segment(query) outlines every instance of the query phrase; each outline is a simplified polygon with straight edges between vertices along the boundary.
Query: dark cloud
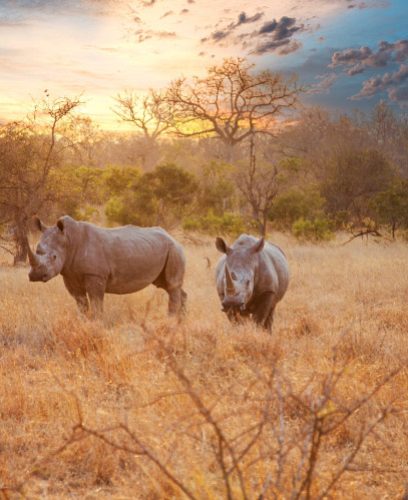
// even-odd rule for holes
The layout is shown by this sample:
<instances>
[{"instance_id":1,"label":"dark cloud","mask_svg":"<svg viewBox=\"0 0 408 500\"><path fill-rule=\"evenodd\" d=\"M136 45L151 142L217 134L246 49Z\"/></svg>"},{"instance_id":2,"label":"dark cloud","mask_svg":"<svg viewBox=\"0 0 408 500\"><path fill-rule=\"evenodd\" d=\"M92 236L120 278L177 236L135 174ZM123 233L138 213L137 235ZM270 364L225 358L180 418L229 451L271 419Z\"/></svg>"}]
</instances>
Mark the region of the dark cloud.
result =
<instances>
[{"instance_id":1,"label":"dark cloud","mask_svg":"<svg viewBox=\"0 0 408 500\"><path fill-rule=\"evenodd\" d=\"M263 17L264 13L260 12L249 17L247 15L245 12L241 12L238 17L238 21L235 25L235 27L237 27L243 24L245 24L252 23L257 21Z\"/></svg>"},{"instance_id":2,"label":"dark cloud","mask_svg":"<svg viewBox=\"0 0 408 500\"><path fill-rule=\"evenodd\" d=\"M384 67L390 62L403 62L408 59L408 40L401 40L394 43L390 43L385 41L380 41L378 51L374 52L368 47L364 46L356 49L351 48L341 51L337 51L332 55L330 67L334 68L342 66L348 67L347 73L351 76L361 73L367 68Z\"/></svg>"},{"instance_id":3,"label":"dark cloud","mask_svg":"<svg viewBox=\"0 0 408 500\"><path fill-rule=\"evenodd\" d=\"M181 10L180 14L185 14L189 13L189 9L185 8Z\"/></svg>"},{"instance_id":4,"label":"dark cloud","mask_svg":"<svg viewBox=\"0 0 408 500\"><path fill-rule=\"evenodd\" d=\"M371 97L377 93L385 90L397 92L399 90L398 86L408 80L408 65L402 64L398 70L392 73L387 73L375 76L365 81L359 93L352 97L353 100L369 97Z\"/></svg>"},{"instance_id":5,"label":"dark cloud","mask_svg":"<svg viewBox=\"0 0 408 500\"><path fill-rule=\"evenodd\" d=\"M228 33L230 32L226 31L217 30L210 35L210 39L216 42L217 42L225 38L230 34Z\"/></svg>"},{"instance_id":6,"label":"dark cloud","mask_svg":"<svg viewBox=\"0 0 408 500\"><path fill-rule=\"evenodd\" d=\"M208 41L212 41L216 43L224 39L229 36L240 26L256 22L263 17L264 13L257 13L252 16L248 16L245 12L241 12L238 16L238 20L229 24L224 28L217 30L212 33L207 37L204 38L200 41L204 42ZM249 34L246 34L242 36L249 36ZM218 27L220 23L214 26Z\"/></svg>"},{"instance_id":7,"label":"dark cloud","mask_svg":"<svg viewBox=\"0 0 408 500\"><path fill-rule=\"evenodd\" d=\"M259 34L264 34L273 32L276 28L278 23L276 22L278 21L274 20L264 24L259 31Z\"/></svg>"},{"instance_id":8,"label":"dark cloud","mask_svg":"<svg viewBox=\"0 0 408 500\"><path fill-rule=\"evenodd\" d=\"M296 19L290 17L284 16L278 21L274 19L274 20L267 22L260 28L258 32L251 35L261 39L258 43L252 53L258 55L276 51L281 55L285 55L294 52L300 48L302 44L295 40L291 40L294 34L304 29L304 25L296 25Z\"/></svg>"}]
</instances>

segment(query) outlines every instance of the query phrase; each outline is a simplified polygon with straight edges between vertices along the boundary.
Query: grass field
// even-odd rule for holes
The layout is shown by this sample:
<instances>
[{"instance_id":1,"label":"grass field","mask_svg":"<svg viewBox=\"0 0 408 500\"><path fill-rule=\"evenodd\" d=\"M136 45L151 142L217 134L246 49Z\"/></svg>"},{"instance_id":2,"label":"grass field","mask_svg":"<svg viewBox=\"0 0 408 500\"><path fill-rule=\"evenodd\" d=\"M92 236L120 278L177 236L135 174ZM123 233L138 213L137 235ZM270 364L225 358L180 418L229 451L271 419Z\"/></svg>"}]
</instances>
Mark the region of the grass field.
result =
<instances>
[{"instance_id":1,"label":"grass field","mask_svg":"<svg viewBox=\"0 0 408 500\"><path fill-rule=\"evenodd\" d=\"M225 498L401 498L404 492L408 469L408 341L408 249L407 245L353 242L348 245L309 246L297 244L278 234L274 240L286 250L291 270L291 283L286 296L277 308L272 336L248 324L232 326L221 311L214 285L214 267L219 255L211 241L185 241L188 264L185 288L188 293L188 311L182 323L167 319L167 294L152 287L134 295L106 296L104 321L93 322L82 319L59 277L46 284L28 283L27 268L11 268L4 257L0 273L0 373L0 487L5 498L136 498L145 499L180 498L214 499Z\"/></svg>"}]
</instances>

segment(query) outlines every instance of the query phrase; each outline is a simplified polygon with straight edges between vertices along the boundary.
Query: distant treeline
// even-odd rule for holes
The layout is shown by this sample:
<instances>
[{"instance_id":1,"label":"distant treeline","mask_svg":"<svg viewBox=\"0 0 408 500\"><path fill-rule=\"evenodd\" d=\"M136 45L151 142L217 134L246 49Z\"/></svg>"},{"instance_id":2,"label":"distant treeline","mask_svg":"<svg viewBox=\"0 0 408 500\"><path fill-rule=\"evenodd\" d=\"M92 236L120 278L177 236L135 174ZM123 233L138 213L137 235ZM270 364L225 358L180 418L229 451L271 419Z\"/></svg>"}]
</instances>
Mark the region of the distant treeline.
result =
<instances>
[{"instance_id":1,"label":"distant treeline","mask_svg":"<svg viewBox=\"0 0 408 500\"><path fill-rule=\"evenodd\" d=\"M80 100L66 98L51 100L47 95L27 120L5 124L0 127L0 217L2 246L12 253L16 262L26 260L26 243L32 215L37 214L51 223L62 214L106 224L162 225L167 228L177 227L212 234L237 234L243 231L264 234L270 228L290 232L299 238L318 241L330 239L336 230L346 230L352 234L384 234L392 239L408 230L408 115L394 113L386 103L380 103L370 114L334 115L319 107L295 111L301 89L296 82L268 72L254 74L246 61L229 59L220 66L209 69L207 79L176 80L162 93L152 91L143 99L127 94L116 97L118 118L134 125L134 132L123 134L101 131L91 120L76 113Z\"/></svg>"}]
</instances>

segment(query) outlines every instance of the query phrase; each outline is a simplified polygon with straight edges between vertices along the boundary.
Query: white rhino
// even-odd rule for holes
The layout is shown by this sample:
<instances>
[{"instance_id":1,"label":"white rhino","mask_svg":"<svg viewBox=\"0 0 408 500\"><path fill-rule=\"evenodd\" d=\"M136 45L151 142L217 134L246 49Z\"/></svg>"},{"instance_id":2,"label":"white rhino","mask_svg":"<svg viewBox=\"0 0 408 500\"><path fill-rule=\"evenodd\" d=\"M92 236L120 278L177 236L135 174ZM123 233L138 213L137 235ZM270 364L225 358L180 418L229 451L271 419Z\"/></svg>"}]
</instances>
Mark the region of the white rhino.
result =
<instances>
[{"instance_id":1,"label":"white rhino","mask_svg":"<svg viewBox=\"0 0 408 500\"><path fill-rule=\"evenodd\" d=\"M111 229L99 227L90 223L77 221L68 216L63 216L57 222L55 226L47 227L37 217L35 221L36 227L43 233L35 253L28 247L30 266L29 280L46 282L60 273L67 289L76 301L80 310L86 312L90 308L93 315L98 315L102 312L104 293L123 294L132 293L142 289L151 284L166 290L169 296L169 314L177 314L183 309L187 296L182 288L185 269L185 258L182 246L160 227L144 228L130 225Z\"/></svg>"},{"instance_id":2,"label":"white rhino","mask_svg":"<svg viewBox=\"0 0 408 500\"><path fill-rule=\"evenodd\" d=\"M277 246L267 242L262 238L258 240L251 235L242 234L229 248L222 238L216 238L216 248L225 255L221 257L216 268L216 285L223 309L230 320L237 320L242 317L250 317L258 324L271 332L274 311L277 303L282 299L287 289L289 281L289 270L286 258L282 250Z\"/></svg>"}]
</instances>

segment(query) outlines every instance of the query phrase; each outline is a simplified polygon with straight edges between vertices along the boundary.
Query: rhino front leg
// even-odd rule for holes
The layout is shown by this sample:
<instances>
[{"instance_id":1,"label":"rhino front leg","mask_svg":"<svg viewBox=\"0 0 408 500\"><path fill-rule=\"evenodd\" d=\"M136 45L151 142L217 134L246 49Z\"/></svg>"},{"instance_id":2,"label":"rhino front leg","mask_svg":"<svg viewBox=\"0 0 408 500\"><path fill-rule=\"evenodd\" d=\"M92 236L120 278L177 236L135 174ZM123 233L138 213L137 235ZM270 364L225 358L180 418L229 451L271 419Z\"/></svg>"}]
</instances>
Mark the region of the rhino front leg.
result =
<instances>
[{"instance_id":1,"label":"rhino front leg","mask_svg":"<svg viewBox=\"0 0 408 500\"><path fill-rule=\"evenodd\" d=\"M77 304L79 310L82 314L86 314L89 309L89 304L85 289L80 287L76 285L64 276L63 277L64 283L67 289L70 294L75 300Z\"/></svg>"},{"instance_id":2,"label":"rhino front leg","mask_svg":"<svg viewBox=\"0 0 408 500\"><path fill-rule=\"evenodd\" d=\"M276 306L277 302L275 294L271 292L268 292L261 295L257 301L253 314L253 318L256 323L269 331L271 331L274 310Z\"/></svg>"},{"instance_id":3,"label":"rhino front leg","mask_svg":"<svg viewBox=\"0 0 408 500\"><path fill-rule=\"evenodd\" d=\"M106 280L98 276L88 275L85 278L85 285L86 291L88 295L90 303L90 308L91 316L93 319L97 318L101 316L103 312L103 300L106 287Z\"/></svg>"}]
</instances>

